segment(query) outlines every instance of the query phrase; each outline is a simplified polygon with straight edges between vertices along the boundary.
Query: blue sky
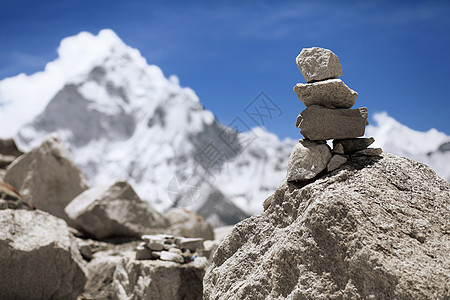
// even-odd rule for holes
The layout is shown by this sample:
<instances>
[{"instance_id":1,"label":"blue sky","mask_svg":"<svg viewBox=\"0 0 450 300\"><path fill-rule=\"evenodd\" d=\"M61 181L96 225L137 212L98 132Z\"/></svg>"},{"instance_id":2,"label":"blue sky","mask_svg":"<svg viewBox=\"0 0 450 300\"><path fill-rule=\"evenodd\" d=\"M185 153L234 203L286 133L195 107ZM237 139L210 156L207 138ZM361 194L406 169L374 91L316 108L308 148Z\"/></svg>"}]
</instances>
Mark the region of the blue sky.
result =
<instances>
[{"instance_id":1,"label":"blue sky","mask_svg":"<svg viewBox=\"0 0 450 300\"><path fill-rule=\"evenodd\" d=\"M88 0L74 1L59 1L0 0L0 79L24 72L29 74L43 69L47 62L56 58L56 50L62 38L84 31L95 33L104 28L111 28L129 45L139 49L148 62L160 66L167 76L174 74L180 78L181 85L190 87L196 91L205 107L213 111L220 121L226 124L238 116L245 116L244 109L263 90L282 110L282 115L266 122L266 128L282 137L300 138L300 134L295 127L296 116L304 107L292 90L296 82L305 82L295 63L295 58L302 48L316 46L330 49L339 56L344 72L341 79L359 94L355 107L367 106L370 115L379 111L385 111L402 123L416 130L427 130L433 127L450 135L450 97L448 91L450 78L450 1L180 1L148 1L144 0L110 1Z\"/></svg>"}]
</instances>

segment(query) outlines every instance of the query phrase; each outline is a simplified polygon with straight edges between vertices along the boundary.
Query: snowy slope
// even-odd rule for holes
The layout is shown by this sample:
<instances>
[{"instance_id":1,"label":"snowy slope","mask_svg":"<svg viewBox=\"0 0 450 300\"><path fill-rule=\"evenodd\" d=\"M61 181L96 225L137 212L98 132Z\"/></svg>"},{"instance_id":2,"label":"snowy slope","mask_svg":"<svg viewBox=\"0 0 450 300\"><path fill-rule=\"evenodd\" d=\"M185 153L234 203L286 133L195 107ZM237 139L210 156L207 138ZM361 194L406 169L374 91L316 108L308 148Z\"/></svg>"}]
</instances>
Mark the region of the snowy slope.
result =
<instances>
[{"instance_id":1,"label":"snowy slope","mask_svg":"<svg viewBox=\"0 0 450 300\"><path fill-rule=\"evenodd\" d=\"M422 132L411 129L392 118L385 112L374 114L373 118L376 124L368 126L366 130L366 136L373 136L375 141L372 147L381 147L384 152L391 153L410 158L428 165L435 170L437 174L448 181L450 181L450 147L446 144L450 142L450 137L444 133L440 132L435 129L431 129L426 132Z\"/></svg>"},{"instance_id":2,"label":"snowy slope","mask_svg":"<svg viewBox=\"0 0 450 300\"><path fill-rule=\"evenodd\" d=\"M0 81L0 117L6 117L10 126L0 128L0 137L16 135L20 145L26 150L38 144L49 133L57 131L70 146L76 163L80 166L92 184L107 184L117 179L128 179L142 198L146 199L160 210L164 210L174 205L185 206L207 213L218 226L230 219L222 206L227 203L226 209L242 217L260 211L262 201L283 181L292 141L280 142L277 137L256 127L253 132L236 134L234 130L218 123L211 112L204 109L193 91L180 86L176 77L166 78L157 66L148 65L138 51L127 46L111 30L103 30L96 36L86 33L64 39L58 51L59 58L47 65L45 71L30 76L22 75ZM188 201L184 199L192 185L198 193ZM221 160L204 163L213 158L211 150L216 150ZM224 137L229 135L237 137L231 146ZM250 144L242 142L250 133L254 138ZM185 178L190 178L191 184L185 184ZM179 184L173 190L173 181ZM27 107L27 114L20 114Z\"/></svg>"},{"instance_id":3,"label":"snowy slope","mask_svg":"<svg viewBox=\"0 0 450 300\"><path fill-rule=\"evenodd\" d=\"M15 136L21 147L27 150L37 144L49 133L57 131L70 147L75 161L83 170L92 185L109 184L118 179L128 179L140 195L161 211L173 206L188 207L198 212L217 225L229 224L262 210L261 203L285 178L288 158L295 141L291 140L280 141L276 136L257 127L248 132L239 133L217 122L211 112L203 108L197 96L191 89L181 87L176 76L166 77L157 66L149 65L137 50L125 45L112 30L102 30L97 36L84 32L63 40L58 50L59 58L47 64L44 71L28 76L23 74L0 81L0 117L3 121L0 130L0 137ZM443 177L450 179L450 152L439 146L450 140L448 136L433 129L425 133L414 131L400 124L384 113L374 115L377 125L369 125L366 135L375 137L377 146L381 146L384 151L406 156L429 164Z\"/></svg>"}]
</instances>

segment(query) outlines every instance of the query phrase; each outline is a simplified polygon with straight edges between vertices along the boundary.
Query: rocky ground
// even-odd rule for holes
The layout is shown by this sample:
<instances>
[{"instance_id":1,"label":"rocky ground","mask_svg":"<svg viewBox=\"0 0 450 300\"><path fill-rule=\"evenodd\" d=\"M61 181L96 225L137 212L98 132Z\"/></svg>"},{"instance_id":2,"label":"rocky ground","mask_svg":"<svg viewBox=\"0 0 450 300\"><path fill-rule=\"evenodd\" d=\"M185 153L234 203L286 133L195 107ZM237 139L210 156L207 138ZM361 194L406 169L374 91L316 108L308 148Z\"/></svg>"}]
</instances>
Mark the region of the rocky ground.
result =
<instances>
[{"instance_id":1,"label":"rocky ground","mask_svg":"<svg viewBox=\"0 0 450 300\"><path fill-rule=\"evenodd\" d=\"M219 246L204 279L204 299L448 299L450 295L450 226L450 184L439 177L428 166L397 156L386 154L375 157L354 157L342 167L330 173L320 175L309 182L284 182L264 203L265 211L238 224Z\"/></svg>"},{"instance_id":2,"label":"rocky ground","mask_svg":"<svg viewBox=\"0 0 450 300\"><path fill-rule=\"evenodd\" d=\"M201 298L203 291L202 280L212 254L219 245L214 239L214 228L198 215L185 209L173 208L163 214L157 211L139 197L127 181L118 181L109 186L89 187L81 172L72 161L67 150L57 136L51 136L40 145L26 154L18 150L13 140L0 140L0 263L3 275L0 280L0 299L197 299Z\"/></svg>"}]
</instances>

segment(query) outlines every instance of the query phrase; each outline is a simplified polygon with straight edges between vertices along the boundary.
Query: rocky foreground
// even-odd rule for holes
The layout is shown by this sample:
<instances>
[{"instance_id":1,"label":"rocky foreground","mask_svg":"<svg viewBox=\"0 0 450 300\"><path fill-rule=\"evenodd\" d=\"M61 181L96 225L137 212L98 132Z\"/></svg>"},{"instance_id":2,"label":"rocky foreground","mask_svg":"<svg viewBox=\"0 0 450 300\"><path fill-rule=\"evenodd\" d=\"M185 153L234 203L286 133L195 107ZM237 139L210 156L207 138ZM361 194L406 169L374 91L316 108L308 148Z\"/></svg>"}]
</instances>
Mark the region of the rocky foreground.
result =
<instances>
[{"instance_id":1,"label":"rocky foreground","mask_svg":"<svg viewBox=\"0 0 450 300\"><path fill-rule=\"evenodd\" d=\"M214 241L213 227L200 216L184 209L174 208L164 213L160 213L140 198L128 182L118 181L108 186L89 187L82 173L71 160L69 152L57 136L50 136L43 143L26 154L18 150L13 140L0 140L0 264L1 268L0 285L0 299L200 299L203 292L202 280L209 263L208 259L217 247L219 241Z\"/></svg>"},{"instance_id":2,"label":"rocky foreground","mask_svg":"<svg viewBox=\"0 0 450 300\"><path fill-rule=\"evenodd\" d=\"M439 177L425 165L389 154L377 157L355 157L340 168L308 183L295 183L284 182L264 203L264 212L239 223L220 245L205 276L203 299L448 299L450 295L450 226L450 184Z\"/></svg>"}]
</instances>

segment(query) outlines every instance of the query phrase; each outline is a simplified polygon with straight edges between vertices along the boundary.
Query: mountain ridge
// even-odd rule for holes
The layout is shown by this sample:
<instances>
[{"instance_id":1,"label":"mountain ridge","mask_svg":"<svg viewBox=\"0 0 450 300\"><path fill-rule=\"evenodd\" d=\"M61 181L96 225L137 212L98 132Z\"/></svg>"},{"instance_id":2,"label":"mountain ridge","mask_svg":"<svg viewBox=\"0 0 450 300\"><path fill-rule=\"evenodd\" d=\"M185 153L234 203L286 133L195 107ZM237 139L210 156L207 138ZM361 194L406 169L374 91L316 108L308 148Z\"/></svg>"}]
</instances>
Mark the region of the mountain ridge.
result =
<instances>
[{"instance_id":1,"label":"mountain ridge","mask_svg":"<svg viewBox=\"0 0 450 300\"><path fill-rule=\"evenodd\" d=\"M165 210L175 205L187 207L197 211L205 212L204 217L216 225L228 224L229 217L218 202L222 201L241 218L262 211L261 200L267 198L285 178L288 157L296 141L289 139L280 140L277 136L259 127L251 129L238 118L226 126L216 120L213 113L205 109L192 89L180 86L178 78L173 75L167 79L159 67L148 64L138 51L124 44L112 30L101 30L97 36L85 32L64 39L58 50L59 57L45 67L44 71L28 76L23 74L0 81L0 114L9 125L0 129L0 136L14 135L23 149L28 150L42 141L46 135L56 131L68 145L78 166L83 170L92 185L109 184L120 179L129 180L139 195L160 210ZM372 135L385 151L403 149L397 145L397 149L388 143L391 139L385 137L395 131L413 140L416 134L385 114L379 117L380 125L367 127L367 135ZM450 136L432 131L433 147L421 148L407 155L415 155L437 165L439 159L450 159L449 152L434 154L441 142L450 141ZM450 169L441 171L450 181Z\"/></svg>"}]
</instances>

